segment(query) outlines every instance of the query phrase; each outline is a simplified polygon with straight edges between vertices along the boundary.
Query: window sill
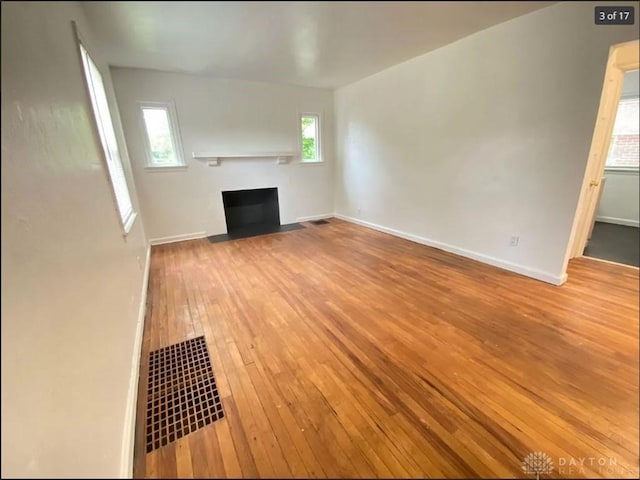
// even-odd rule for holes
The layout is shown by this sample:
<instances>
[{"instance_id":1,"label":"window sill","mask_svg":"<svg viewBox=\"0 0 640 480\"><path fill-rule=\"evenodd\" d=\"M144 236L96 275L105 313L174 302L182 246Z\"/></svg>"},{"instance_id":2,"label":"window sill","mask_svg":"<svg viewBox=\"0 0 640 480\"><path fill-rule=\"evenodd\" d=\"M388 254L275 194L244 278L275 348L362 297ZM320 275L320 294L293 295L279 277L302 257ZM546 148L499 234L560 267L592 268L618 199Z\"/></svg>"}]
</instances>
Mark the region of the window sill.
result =
<instances>
[{"instance_id":1,"label":"window sill","mask_svg":"<svg viewBox=\"0 0 640 480\"><path fill-rule=\"evenodd\" d=\"M325 164L325 161L323 160L318 160L314 161L300 161L299 164L302 165L321 165Z\"/></svg>"},{"instance_id":2,"label":"window sill","mask_svg":"<svg viewBox=\"0 0 640 480\"><path fill-rule=\"evenodd\" d=\"M147 165L143 168L150 172L159 172L176 171L180 171L187 170L187 165L183 165L161 166L153 166Z\"/></svg>"},{"instance_id":3,"label":"window sill","mask_svg":"<svg viewBox=\"0 0 640 480\"><path fill-rule=\"evenodd\" d=\"M605 167L605 173L614 173L619 174L638 175L640 171L639 168L635 167Z\"/></svg>"},{"instance_id":4,"label":"window sill","mask_svg":"<svg viewBox=\"0 0 640 480\"><path fill-rule=\"evenodd\" d=\"M134 224L137 217L137 213L133 212L128 218L124 225L123 226L123 236L127 236L130 232Z\"/></svg>"}]
</instances>

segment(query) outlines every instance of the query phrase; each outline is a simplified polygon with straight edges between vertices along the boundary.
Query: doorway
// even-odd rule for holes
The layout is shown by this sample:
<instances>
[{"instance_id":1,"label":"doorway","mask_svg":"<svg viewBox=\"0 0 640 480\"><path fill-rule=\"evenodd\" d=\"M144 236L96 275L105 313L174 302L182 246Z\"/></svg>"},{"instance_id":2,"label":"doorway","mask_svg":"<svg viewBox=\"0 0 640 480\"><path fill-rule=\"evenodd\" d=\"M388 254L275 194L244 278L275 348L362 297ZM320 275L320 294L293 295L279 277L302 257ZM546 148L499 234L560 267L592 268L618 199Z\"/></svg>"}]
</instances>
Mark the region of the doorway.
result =
<instances>
[{"instance_id":1,"label":"doorway","mask_svg":"<svg viewBox=\"0 0 640 480\"><path fill-rule=\"evenodd\" d=\"M563 271L566 271L569 259L584 256L589 238L593 232L597 213L603 192L603 179L605 175L605 168L613 134L616 116L623 90L625 73L640 68L638 40L612 46L609 53L598 113L589 155L582 186L570 237L567 247Z\"/></svg>"},{"instance_id":2,"label":"doorway","mask_svg":"<svg viewBox=\"0 0 640 480\"><path fill-rule=\"evenodd\" d=\"M640 154L640 70L625 71L621 97L618 106L608 153L605 163L604 177L600 183L600 193L593 225L587 240L584 256L610 261L640 268L640 180L639 176Z\"/></svg>"}]
</instances>

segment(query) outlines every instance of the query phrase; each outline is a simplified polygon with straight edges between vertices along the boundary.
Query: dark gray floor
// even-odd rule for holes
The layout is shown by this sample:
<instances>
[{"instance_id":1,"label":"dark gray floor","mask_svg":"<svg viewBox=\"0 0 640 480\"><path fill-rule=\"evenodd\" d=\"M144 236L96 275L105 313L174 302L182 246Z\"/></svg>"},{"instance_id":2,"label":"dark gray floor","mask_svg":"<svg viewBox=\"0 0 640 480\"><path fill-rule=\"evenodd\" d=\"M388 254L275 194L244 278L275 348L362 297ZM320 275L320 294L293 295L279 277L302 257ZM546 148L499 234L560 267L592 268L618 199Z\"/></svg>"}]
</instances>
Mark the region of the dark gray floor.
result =
<instances>
[{"instance_id":1,"label":"dark gray floor","mask_svg":"<svg viewBox=\"0 0 640 480\"><path fill-rule=\"evenodd\" d=\"M269 225L249 225L243 228L237 230L232 234L221 234L207 237L211 243L220 243L220 242L232 240L282 232L286 232L294 230L306 228L305 226L298 223L275 226Z\"/></svg>"},{"instance_id":2,"label":"dark gray floor","mask_svg":"<svg viewBox=\"0 0 640 480\"><path fill-rule=\"evenodd\" d=\"M592 235L584 252L585 256L607 260L633 266L640 266L640 228L612 224L600 222L596 222Z\"/></svg>"}]
</instances>

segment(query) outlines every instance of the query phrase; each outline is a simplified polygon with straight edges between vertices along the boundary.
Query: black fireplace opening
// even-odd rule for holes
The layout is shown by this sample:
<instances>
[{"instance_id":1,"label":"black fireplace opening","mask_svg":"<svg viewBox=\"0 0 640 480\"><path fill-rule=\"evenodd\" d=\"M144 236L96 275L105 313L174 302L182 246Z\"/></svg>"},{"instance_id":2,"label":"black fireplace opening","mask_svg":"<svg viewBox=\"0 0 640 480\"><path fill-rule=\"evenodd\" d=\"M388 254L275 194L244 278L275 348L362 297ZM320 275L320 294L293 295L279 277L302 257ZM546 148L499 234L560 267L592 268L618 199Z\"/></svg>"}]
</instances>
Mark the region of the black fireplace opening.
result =
<instances>
[{"instance_id":1,"label":"black fireplace opening","mask_svg":"<svg viewBox=\"0 0 640 480\"><path fill-rule=\"evenodd\" d=\"M274 187L248 190L228 191L222 191L223 202L228 235L232 236L241 235L248 231L276 231L280 226L279 204L278 197L278 189Z\"/></svg>"},{"instance_id":2,"label":"black fireplace opening","mask_svg":"<svg viewBox=\"0 0 640 480\"><path fill-rule=\"evenodd\" d=\"M222 196L227 228L227 234L210 236L209 240L213 243L229 240L298 229L304 227L297 223L286 225L280 225L280 217L278 193L277 187L245 190L223 191Z\"/></svg>"}]
</instances>

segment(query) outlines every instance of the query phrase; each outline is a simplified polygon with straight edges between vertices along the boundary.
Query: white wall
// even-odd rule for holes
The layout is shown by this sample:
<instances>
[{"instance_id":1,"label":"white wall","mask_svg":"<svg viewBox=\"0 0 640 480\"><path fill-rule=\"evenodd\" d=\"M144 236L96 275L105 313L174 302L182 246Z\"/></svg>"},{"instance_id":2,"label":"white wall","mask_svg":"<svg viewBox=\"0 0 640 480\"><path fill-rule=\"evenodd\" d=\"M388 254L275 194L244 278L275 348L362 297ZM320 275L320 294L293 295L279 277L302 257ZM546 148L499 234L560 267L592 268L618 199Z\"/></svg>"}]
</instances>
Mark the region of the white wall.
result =
<instances>
[{"instance_id":1,"label":"white wall","mask_svg":"<svg viewBox=\"0 0 640 480\"><path fill-rule=\"evenodd\" d=\"M226 227L221 191L276 186L279 191L280 215L282 224L295 222L298 218L333 213L333 93L329 90L217 79L207 77L133 69L113 68L112 74L148 235L152 239L189 235L226 233ZM137 101L175 101L187 169L180 171L153 171L144 168L146 159L143 143L143 129L139 117ZM205 161L191 159L191 152L238 154L261 152L298 151L297 112L322 112L322 149L327 163L319 165L300 165L297 160L285 165L277 165L275 159L223 159L219 167L209 167Z\"/></svg>"},{"instance_id":2,"label":"white wall","mask_svg":"<svg viewBox=\"0 0 640 480\"><path fill-rule=\"evenodd\" d=\"M76 19L90 51L103 73L109 95L113 97L109 76L77 3L2 2L2 141L2 459L2 477L113 477L121 474L121 459L127 465L129 451L121 458L123 443L131 431L125 421L146 251L142 220L138 218L129 235L124 239L97 141L71 22ZM129 170L125 146L120 140L122 154ZM116 133L121 136L121 126L115 117Z\"/></svg>"},{"instance_id":3,"label":"white wall","mask_svg":"<svg viewBox=\"0 0 640 480\"><path fill-rule=\"evenodd\" d=\"M640 91L640 70L635 70L626 72L625 71L624 80L622 94L623 97L628 96L635 96L639 95Z\"/></svg>"},{"instance_id":4,"label":"white wall","mask_svg":"<svg viewBox=\"0 0 640 480\"><path fill-rule=\"evenodd\" d=\"M336 212L431 244L557 284L563 281L563 263L592 136L609 46L638 37L635 26L606 27L594 26L594 3L560 3L491 28L337 90L336 95L337 166L336 171ZM521 237L518 247L509 247L512 234Z\"/></svg>"},{"instance_id":5,"label":"white wall","mask_svg":"<svg viewBox=\"0 0 640 480\"><path fill-rule=\"evenodd\" d=\"M633 171L624 171L606 170L604 175L606 179L600 203L596 220L604 222L638 227L640 224L640 178L637 170Z\"/></svg>"}]
</instances>

